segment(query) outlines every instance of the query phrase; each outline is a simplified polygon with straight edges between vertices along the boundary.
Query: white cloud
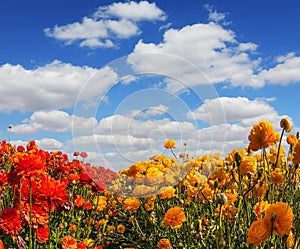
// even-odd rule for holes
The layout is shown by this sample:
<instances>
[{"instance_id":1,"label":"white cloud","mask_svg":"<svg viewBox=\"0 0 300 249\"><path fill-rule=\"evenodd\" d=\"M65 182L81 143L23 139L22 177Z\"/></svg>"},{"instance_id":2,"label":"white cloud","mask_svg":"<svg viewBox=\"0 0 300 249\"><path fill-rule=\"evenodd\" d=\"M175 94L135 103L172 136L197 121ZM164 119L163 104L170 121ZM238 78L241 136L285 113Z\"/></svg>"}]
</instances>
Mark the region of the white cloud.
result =
<instances>
[{"instance_id":1,"label":"white cloud","mask_svg":"<svg viewBox=\"0 0 300 249\"><path fill-rule=\"evenodd\" d=\"M120 21L110 20L107 21L107 26L112 32L116 34L118 38L126 39L139 34L140 33L138 28L134 23L130 21L125 19L121 19Z\"/></svg>"},{"instance_id":2,"label":"white cloud","mask_svg":"<svg viewBox=\"0 0 300 249\"><path fill-rule=\"evenodd\" d=\"M73 131L75 133L89 133L94 130L98 123L94 117L87 118L81 117L74 115L70 115L64 111L56 110L50 111L38 111L33 113L27 122L28 123L17 125L13 125L11 132L15 134L33 134L40 130L48 131L53 132L69 132Z\"/></svg>"},{"instance_id":3,"label":"white cloud","mask_svg":"<svg viewBox=\"0 0 300 249\"><path fill-rule=\"evenodd\" d=\"M258 77L272 84L283 85L287 85L291 83L295 83L300 82L300 57L297 57L294 53L290 53L286 56L279 56L277 59L278 64L273 67L273 68L262 70L258 75Z\"/></svg>"},{"instance_id":4,"label":"white cloud","mask_svg":"<svg viewBox=\"0 0 300 249\"><path fill-rule=\"evenodd\" d=\"M40 140L37 140L36 142L40 149L48 150L51 151L62 150L64 148L63 144L59 141L55 139L51 138L44 138Z\"/></svg>"},{"instance_id":5,"label":"white cloud","mask_svg":"<svg viewBox=\"0 0 300 249\"><path fill-rule=\"evenodd\" d=\"M224 13L217 12L213 7L207 4L204 5L204 6L209 13L208 20L211 21L218 23L220 23L221 21L225 22L224 21L226 17L226 14Z\"/></svg>"},{"instance_id":6,"label":"white cloud","mask_svg":"<svg viewBox=\"0 0 300 249\"><path fill-rule=\"evenodd\" d=\"M186 136L195 132L196 128L191 122L181 121L171 121L167 119L148 120L144 121L139 120L118 114L104 118L100 120L99 125L95 130L96 134L108 134L117 135L121 134L124 135L128 134L136 137L143 138L151 137L151 135L156 136L157 133L162 138L173 138L177 137Z\"/></svg>"},{"instance_id":7,"label":"white cloud","mask_svg":"<svg viewBox=\"0 0 300 249\"><path fill-rule=\"evenodd\" d=\"M146 20L150 21L157 20L165 20L166 16L164 12L160 9L157 7L155 3L150 3L146 1L140 1L139 3L132 1L123 3L122 2L114 3L108 6L103 6L99 7L97 11L94 13L94 17L99 18L105 18L114 16L117 17L131 20L136 21Z\"/></svg>"},{"instance_id":8,"label":"white cloud","mask_svg":"<svg viewBox=\"0 0 300 249\"><path fill-rule=\"evenodd\" d=\"M228 82L235 86L242 85L249 85L255 87L259 87L262 83L258 81L254 81L252 77L257 67L257 60L250 59L250 53L255 52L256 45L252 43L242 43L242 45L236 40L234 32L215 23L211 22L207 24L201 23L186 26L180 29L170 29L165 32L163 42L157 44L151 43L145 43L140 40L136 45L133 53L129 56L128 61L137 72L149 72L169 76L174 80L167 79L168 89L175 89L174 91L180 90L180 86L174 81L177 79L191 86L202 84L211 84Z\"/></svg>"},{"instance_id":9,"label":"white cloud","mask_svg":"<svg viewBox=\"0 0 300 249\"><path fill-rule=\"evenodd\" d=\"M133 117L141 117L146 118L159 116L167 113L169 109L170 108L162 104L159 104L161 105L150 107L146 108L148 109L142 110L136 110L132 111L130 116Z\"/></svg>"},{"instance_id":10,"label":"white cloud","mask_svg":"<svg viewBox=\"0 0 300 249\"><path fill-rule=\"evenodd\" d=\"M266 102L260 99L249 100L248 98L242 97L221 97L213 99L210 100L208 99L204 101L204 103L195 110L190 112L187 114L188 118L194 119L198 119L206 122L215 124L216 123L232 122L247 119L247 120L257 118L263 119L263 117L267 115L276 113L275 109Z\"/></svg>"},{"instance_id":11,"label":"white cloud","mask_svg":"<svg viewBox=\"0 0 300 249\"><path fill-rule=\"evenodd\" d=\"M98 48L102 47L105 48L110 48L114 46L113 42L111 40L107 39L106 39L102 41L100 41L96 38L89 38L91 39L86 39L81 42L79 46L82 47Z\"/></svg>"},{"instance_id":12,"label":"white cloud","mask_svg":"<svg viewBox=\"0 0 300 249\"><path fill-rule=\"evenodd\" d=\"M15 134L19 134L28 135L35 134L37 130L36 129L33 125L25 124L19 124L21 125L16 125L11 128L10 131L11 133Z\"/></svg>"},{"instance_id":13,"label":"white cloud","mask_svg":"<svg viewBox=\"0 0 300 249\"><path fill-rule=\"evenodd\" d=\"M155 3L150 3L146 1L142 1L138 3L133 1L125 3L112 3L111 5L99 7L97 11L93 15L93 17L83 17L82 22L76 22L60 26L56 25L55 27L43 29L47 37L52 37L58 40L64 41L67 46L77 41L81 47L99 48L97 47L108 48L116 46L115 41L116 38L121 39L127 39L131 37L139 35L141 32L137 22L144 21L164 20L166 17L164 12L157 7Z\"/></svg>"},{"instance_id":14,"label":"white cloud","mask_svg":"<svg viewBox=\"0 0 300 249\"><path fill-rule=\"evenodd\" d=\"M82 146L91 147L95 149L99 148L104 149L114 149L118 148L122 149L126 148L127 149L131 147L131 148L135 148L136 150L140 150L147 149L151 147L151 143L153 142L151 138L141 138L135 137L131 135L121 135L117 134L109 135L103 135L93 134L95 135L81 136L77 137L73 139L73 144L74 142L75 147Z\"/></svg>"},{"instance_id":15,"label":"white cloud","mask_svg":"<svg viewBox=\"0 0 300 249\"><path fill-rule=\"evenodd\" d=\"M257 50L257 46L258 47L256 44L249 42L245 43L241 43L239 44L237 49L242 52L243 51L249 51L247 50L253 51Z\"/></svg>"},{"instance_id":16,"label":"white cloud","mask_svg":"<svg viewBox=\"0 0 300 249\"><path fill-rule=\"evenodd\" d=\"M53 61L52 63L33 69L26 69L20 65L3 64L0 68L0 81L6 83L0 85L0 111L9 111L13 110L28 111L47 110L73 107L76 101L87 101L100 96L105 95L106 91L116 82L118 78L117 74L108 67L97 69L85 66L81 67L58 61Z\"/></svg>"}]
</instances>

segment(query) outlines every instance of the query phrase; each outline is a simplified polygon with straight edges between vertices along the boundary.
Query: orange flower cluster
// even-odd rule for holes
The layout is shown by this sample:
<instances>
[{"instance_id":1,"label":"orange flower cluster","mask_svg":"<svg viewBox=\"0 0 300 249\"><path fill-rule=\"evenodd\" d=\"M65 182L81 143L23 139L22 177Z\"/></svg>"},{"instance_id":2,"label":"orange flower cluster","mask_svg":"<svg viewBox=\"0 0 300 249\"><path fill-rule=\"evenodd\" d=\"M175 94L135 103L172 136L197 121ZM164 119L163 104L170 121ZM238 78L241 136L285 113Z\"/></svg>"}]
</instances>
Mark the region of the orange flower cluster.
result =
<instances>
[{"instance_id":1,"label":"orange flower cluster","mask_svg":"<svg viewBox=\"0 0 300 249\"><path fill-rule=\"evenodd\" d=\"M282 236L289 235L292 227L293 219L294 215L290 206L286 203L281 202L277 202L266 206L267 208L259 211L258 220L254 221L249 228L248 233L247 243L257 246L265 241L270 237L272 233L282 237ZM261 213L265 213L264 218L260 218ZM264 205L266 207L265 202Z\"/></svg>"}]
</instances>

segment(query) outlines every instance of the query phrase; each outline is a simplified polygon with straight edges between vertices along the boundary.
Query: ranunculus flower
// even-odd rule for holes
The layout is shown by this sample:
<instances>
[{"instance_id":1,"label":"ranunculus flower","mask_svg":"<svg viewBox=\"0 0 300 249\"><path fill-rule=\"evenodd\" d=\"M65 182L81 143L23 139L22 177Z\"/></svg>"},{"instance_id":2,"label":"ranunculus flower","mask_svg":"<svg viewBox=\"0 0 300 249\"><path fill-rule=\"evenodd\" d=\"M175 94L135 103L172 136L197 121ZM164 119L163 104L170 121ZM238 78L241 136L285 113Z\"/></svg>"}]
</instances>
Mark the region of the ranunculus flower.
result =
<instances>
[{"instance_id":1,"label":"ranunculus flower","mask_svg":"<svg viewBox=\"0 0 300 249\"><path fill-rule=\"evenodd\" d=\"M171 208L165 213L164 220L164 226L166 227L170 226L175 229L177 229L181 227L183 222L187 221L184 211L180 208L181 207L176 206L172 208Z\"/></svg>"},{"instance_id":2,"label":"ranunculus flower","mask_svg":"<svg viewBox=\"0 0 300 249\"><path fill-rule=\"evenodd\" d=\"M292 162L295 164L299 164L300 162L300 140L298 140L294 147L293 154Z\"/></svg>"},{"instance_id":3,"label":"ranunculus flower","mask_svg":"<svg viewBox=\"0 0 300 249\"><path fill-rule=\"evenodd\" d=\"M13 236L15 236L21 231L22 227L20 217L21 219L20 214L19 210L18 210L14 208L5 208L7 209L3 209L2 213L0 215L0 227L3 231L5 234L9 234Z\"/></svg>"},{"instance_id":4,"label":"ranunculus flower","mask_svg":"<svg viewBox=\"0 0 300 249\"><path fill-rule=\"evenodd\" d=\"M281 236L288 235L292 227L292 226L294 215L292 210L288 203L281 202L277 202L272 204L271 204L267 210L266 209L265 219L267 219L273 222L273 232L279 236Z\"/></svg>"},{"instance_id":5,"label":"ranunculus flower","mask_svg":"<svg viewBox=\"0 0 300 249\"><path fill-rule=\"evenodd\" d=\"M256 157L252 156L244 156L246 157L242 157L241 162L239 168L241 175L245 176L246 175L249 173L255 174L257 170L257 164Z\"/></svg>"},{"instance_id":6,"label":"ranunculus flower","mask_svg":"<svg viewBox=\"0 0 300 249\"><path fill-rule=\"evenodd\" d=\"M279 141L280 136L274 129L272 125L269 121L263 120L254 125L252 128L248 137L250 143L249 145L251 150L256 151L263 148L266 148L273 145L277 142Z\"/></svg>"},{"instance_id":7,"label":"ranunculus flower","mask_svg":"<svg viewBox=\"0 0 300 249\"><path fill-rule=\"evenodd\" d=\"M176 141L174 140L166 140L164 144L164 148L169 149L175 149L176 147Z\"/></svg>"},{"instance_id":8,"label":"ranunculus flower","mask_svg":"<svg viewBox=\"0 0 300 249\"><path fill-rule=\"evenodd\" d=\"M123 208L128 211L131 212L136 212L140 206L140 202L137 198L132 197L125 199L125 200L123 204Z\"/></svg>"},{"instance_id":9,"label":"ranunculus flower","mask_svg":"<svg viewBox=\"0 0 300 249\"><path fill-rule=\"evenodd\" d=\"M253 246L257 246L267 240L270 236L272 232L271 229L271 221L268 219L258 219L252 223L248 231L247 242L249 244L253 244Z\"/></svg>"},{"instance_id":10,"label":"ranunculus flower","mask_svg":"<svg viewBox=\"0 0 300 249\"><path fill-rule=\"evenodd\" d=\"M44 226L38 226L38 228L36 230L36 237L38 242L41 243L45 243L49 238L49 229L48 225Z\"/></svg>"},{"instance_id":11,"label":"ranunculus flower","mask_svg":"<svg viewBox=\"0 0 300 249\"><path fill-rule=\"evenodd\" d=\"M66 235L68 236L63 237L61 241L62 249L77 249L77 242L75 238L70 235Z\"/></svg>"},{"instance_id":12,"label":"ranunculus flower","mask_svg":"<svg viewBox=\"0 0 300 249\"><path fill-rule=\"evenodd\" d=\"M171 249L171 244L169 240L170 239L164 238L160 240L157 245L158 249Z\"/></svg>"}]
</instances>

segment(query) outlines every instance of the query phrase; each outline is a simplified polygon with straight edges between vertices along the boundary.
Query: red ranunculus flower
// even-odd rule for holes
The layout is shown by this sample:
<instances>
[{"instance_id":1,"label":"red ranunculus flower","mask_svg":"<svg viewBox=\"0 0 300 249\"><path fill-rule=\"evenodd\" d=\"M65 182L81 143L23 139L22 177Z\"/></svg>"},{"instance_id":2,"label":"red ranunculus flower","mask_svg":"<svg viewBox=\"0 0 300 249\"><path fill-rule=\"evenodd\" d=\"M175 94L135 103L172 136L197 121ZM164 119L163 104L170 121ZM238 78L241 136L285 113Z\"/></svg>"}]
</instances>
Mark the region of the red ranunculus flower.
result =
<instances>
[{"instance_id":1,"label":"red ranunculus flower","mask_svg":"<svg viewBox=\"0 0 300 249\"><path fill-rule=\"evenodd\" d=\"M56 180L51 177L52 176L46 175L42 175L41 178L41 183L39 187L36 189L37 193L35 193L37 202L38 200L42 202L44 201L48 201L50 208L50 212L54 211L57 207L62 205L69 199L66 188L67 184L61 181Z\"/></svg>"},{"instance_id":2,"label":"red ranunculus flower","mask_svg":"<svg viewBox=\"0 0 300 249\"><path fill-rule=\"evenodd\" d=\"M44 226L38 226L38 228L36 230L36 237L38 242L42 244L46 242L49 238L49 229L48 225Z\"/></svg>"},{"instance_id":3,"label":"red ranunculus flower","mask_svg":"<svg viewBox=\"0 0 300 249\"><path fill-rule=\"evenodd\" d=\"M15 236L21 231L22 227L20 217L20 213L17 209L13 208L5 208L0 215L0 227L3 231L5 234L9 234L13 236Z\"/></svg>"}]
</instances>

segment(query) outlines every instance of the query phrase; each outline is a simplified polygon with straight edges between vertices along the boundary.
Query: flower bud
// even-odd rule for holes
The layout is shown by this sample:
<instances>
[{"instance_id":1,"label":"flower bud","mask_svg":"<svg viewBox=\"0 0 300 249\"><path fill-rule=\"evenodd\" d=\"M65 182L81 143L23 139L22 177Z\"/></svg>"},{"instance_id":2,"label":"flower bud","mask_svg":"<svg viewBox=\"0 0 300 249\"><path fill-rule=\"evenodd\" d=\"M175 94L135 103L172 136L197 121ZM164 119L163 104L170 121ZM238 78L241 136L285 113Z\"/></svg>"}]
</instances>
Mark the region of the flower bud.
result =
<instances>
[{"instance_id":1,"label":"flower bud","mask_svg":"<svg viewBox=\"0 0 300 249\"><path fill-rule=\"evenodd\" d=\"M221 193L216 196L216 200L217 204L223 205L227 203L227 199L228 200L226 195L223 193Z\"/></svg>"},{"instance_id":2,"label":"flower bud","mask_svg":"<svg viewBox=\"0 0 300 249\"><path fill-rule=\"evenodd\" d=\"M286 131L286 132L290 132L292 128L290 123L288 119L286 118L282 118L280 122L280 127Z\"/></svg>"}]
</instances>

